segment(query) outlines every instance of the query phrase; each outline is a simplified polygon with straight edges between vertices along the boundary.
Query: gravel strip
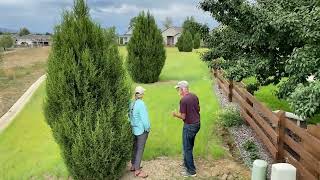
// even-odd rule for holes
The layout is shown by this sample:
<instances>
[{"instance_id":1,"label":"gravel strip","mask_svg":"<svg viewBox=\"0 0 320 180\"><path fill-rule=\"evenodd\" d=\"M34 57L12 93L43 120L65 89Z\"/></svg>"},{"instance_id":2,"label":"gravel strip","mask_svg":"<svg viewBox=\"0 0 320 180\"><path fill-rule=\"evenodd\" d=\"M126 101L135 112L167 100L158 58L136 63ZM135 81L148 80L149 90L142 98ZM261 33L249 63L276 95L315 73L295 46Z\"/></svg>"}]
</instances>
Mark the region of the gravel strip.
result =
<instances>
[{"instance_id":1,"label":"gravel strip","mask_svg":"<svg viewBox=\"0 0 320 180\"><path fill-rule=\"evenodd\" d=\"M230 134L231 134L240 153L242 159L246 165L250 168L252 168L252 166L249 153L243 148L243 144L248 140L252 140L256 145L258 150L257 154L259 155L260 159L265 160L268 164L268 169L267 176L269 180L270 178L271 170L271 166L273 162L271 155L266 149L251 127L245 124L242 125L237 127L233 127L229 129ZM224 108L228 106L234 106L238 108L240 111L240 108L238 104L232 102L230 103L227 98L223 93L222 90L219 89L217 84L215 84L214 89L215 92L219 100L220 106Z\"/></svg>"}]
</instances>

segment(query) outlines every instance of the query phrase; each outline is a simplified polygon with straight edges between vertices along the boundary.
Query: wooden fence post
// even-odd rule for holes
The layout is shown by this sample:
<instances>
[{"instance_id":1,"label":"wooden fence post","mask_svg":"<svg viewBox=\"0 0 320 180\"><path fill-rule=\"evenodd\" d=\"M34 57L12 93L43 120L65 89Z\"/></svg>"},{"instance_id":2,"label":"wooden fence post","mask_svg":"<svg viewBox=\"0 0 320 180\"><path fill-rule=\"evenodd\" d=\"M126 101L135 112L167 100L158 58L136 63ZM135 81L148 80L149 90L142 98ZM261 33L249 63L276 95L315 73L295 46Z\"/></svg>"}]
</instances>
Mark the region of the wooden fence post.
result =
<instances>
[{"instance_id":1,"label":"wooden fence post","mask_svg":"<svg viewBox=\"0 0 320 180\"><path fill-rule=\"evenodd\" d=\"M228 97L228 101L231 102L232 102L233 92L232 94L233 86L233 81L231 80L229 81L229 85L228 90L229 88Z\"/></svg>"},{"instance_id":2,"label":"wooden fence post","mask_svg":"<svg viewBox=\"0 0 320 180\"><path fill-rule=\"evenodd\" d=\"M214 77L217 77L217 69L213 69L213 73Z\"/></svg>"},{"instance_id":3,"label":"wooden fence post","mask_svg":"<svg viewBox=\"0 0 320 180\"><path fill-rule=\"evenodd\" d=\"M285 161L284 154L284 146L285 128L285 117L286 119L285 112L281 110L277 113L277 115L279 119L278 124L276 128L276 132L278 135L278 140L277 149L278 151L276 156L276 160L279 164L280 163Z\"/></svg>"}]
</instances>

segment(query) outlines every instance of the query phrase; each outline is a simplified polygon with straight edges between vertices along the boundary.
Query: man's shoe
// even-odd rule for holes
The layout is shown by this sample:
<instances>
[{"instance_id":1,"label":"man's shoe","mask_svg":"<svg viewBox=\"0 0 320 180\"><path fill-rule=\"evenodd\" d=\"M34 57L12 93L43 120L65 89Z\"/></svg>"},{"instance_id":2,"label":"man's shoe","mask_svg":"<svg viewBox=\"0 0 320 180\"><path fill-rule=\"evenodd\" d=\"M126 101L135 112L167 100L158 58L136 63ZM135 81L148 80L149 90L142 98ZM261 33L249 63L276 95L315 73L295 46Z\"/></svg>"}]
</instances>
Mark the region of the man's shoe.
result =
<instances>
[{"instance_id":1,"label":"man's shoe","mask_svg":"<svg viewBox=\"0 0 320 180\"><path fill-rule=\"evenodd\" d=\"M196 173L192 174L187 172L188 171L185 171L181 172L181 175L184 177L195 177L198 175Z\"/></svg>"}]
</instances>

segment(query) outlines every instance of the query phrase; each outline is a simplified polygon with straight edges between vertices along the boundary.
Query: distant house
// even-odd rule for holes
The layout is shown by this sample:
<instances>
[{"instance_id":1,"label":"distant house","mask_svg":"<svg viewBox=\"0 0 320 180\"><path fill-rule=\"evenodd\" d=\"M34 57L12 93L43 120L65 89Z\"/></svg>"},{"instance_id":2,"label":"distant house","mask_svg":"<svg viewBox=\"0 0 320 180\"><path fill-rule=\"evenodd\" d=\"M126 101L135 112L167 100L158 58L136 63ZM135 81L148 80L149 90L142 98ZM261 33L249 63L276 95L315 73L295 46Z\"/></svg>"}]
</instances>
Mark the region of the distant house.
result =
<instances>
[{"instance_id":1,"label":"distant house","mask_svg":"<svg viewBox=\"0 0 320 180\"><path fill-rule=\"evenodd\" d=\"M162 30L162 34L164 41L165 45L168 46L175 46L177 42L179 37L181 36L183 29L184 28L178 27L171 27L169 28L168 28L163 31Z\"/></svg>"},{"instance_id":2,"label":"distant house","mask_svg":"<svg viewBox=\"0 0 320 180\"><path fill-rule=\"evenodd\" d=\"M30 47L45 46L49 46L51 42L51 36L49 35L35 35L29 34L31 35L19 36L14 36L14 37L16 40L16 46L26 46Z\"/></svg>"},{"instance_id":3,"label":"distant house","mask_svg":"<svg viewBox=\"0 0 320 180\"><path fill-rule=\"evenodd\" d=\"M183 28L179 27L171 27L162 31L162 35L164 40L164 44L167 46L175 46L177 42L179 37L181 36ZM126 45L129 41L132 35L132 29L130 29L124 34L119 36L119 42L117 42L121 45Z\"/></svg>"},{"instance_id":4,"label":"distant house","mask_svg":"<svg viewBox=\"0 0 320 180\"><path fill-rule=\"evenodd\" d=\"M124 45L128 44L129 41L132 35L133 30L131 29L130 29L124 34L119 36L119 42L118 42L120 45Z\"/></svg>"}]
</instances>

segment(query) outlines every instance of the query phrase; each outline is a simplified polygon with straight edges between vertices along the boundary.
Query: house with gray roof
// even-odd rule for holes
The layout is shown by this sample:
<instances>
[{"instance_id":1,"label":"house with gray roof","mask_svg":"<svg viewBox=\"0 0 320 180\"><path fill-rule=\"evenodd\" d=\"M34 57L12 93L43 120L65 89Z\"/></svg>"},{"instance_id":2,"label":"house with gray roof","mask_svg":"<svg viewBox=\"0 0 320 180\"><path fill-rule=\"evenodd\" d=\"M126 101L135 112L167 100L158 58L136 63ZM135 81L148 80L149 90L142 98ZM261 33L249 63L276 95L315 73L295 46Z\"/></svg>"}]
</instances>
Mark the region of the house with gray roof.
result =
<instances>
[{"instance_id":1,"label":"house with gray roof","mask_svg":"<svg viewBox=\"0 0 320 180\"><path fill-rule=\"evenodd\" d=\"M132 35L133 29L129 29L125 34L119 36L119 42L117 42L121 45L126 45L129 41Z\"/></svg>"},{"instance_id":2,"label":"house with gray roof","mask_svg":"<svg viewBox=\"0 0 320 180\"><path fill-rule=\"evenodd\" d=\"M164 30L162 30L162 34L165 46L175 46L177 42L179 37L181 36L183 29L184 28L178 27L171 27ZM131 29L130 29L124 34L119 36L119 41L118 39L120 45L126 45L129 41L132 35L133 30Z\"/></svg>"},{"instance_id":3,"label":"house with gray roof","mask_svg":"<svg viewBox=\"0 0 320 180\"><path fill-rule=\"evenodd\" d=\"M165 45L168 46L175 46L178 41L178 38L181 36L183 29L182 27L172 27L168 28L163 31L162 30L162 34L164 41Z\"/></svg>"}]
</instances>

